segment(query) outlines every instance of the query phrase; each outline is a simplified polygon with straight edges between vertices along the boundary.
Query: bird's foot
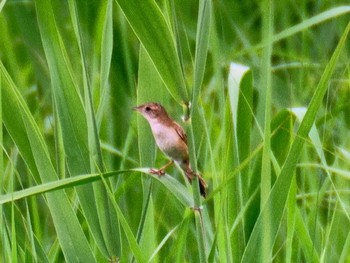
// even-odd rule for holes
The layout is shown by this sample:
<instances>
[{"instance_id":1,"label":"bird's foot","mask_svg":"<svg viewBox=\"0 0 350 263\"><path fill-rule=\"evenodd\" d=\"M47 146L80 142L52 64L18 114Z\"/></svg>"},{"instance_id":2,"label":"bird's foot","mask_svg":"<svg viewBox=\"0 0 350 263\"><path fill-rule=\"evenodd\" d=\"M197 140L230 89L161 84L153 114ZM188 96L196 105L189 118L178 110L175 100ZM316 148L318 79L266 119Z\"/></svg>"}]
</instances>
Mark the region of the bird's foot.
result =
<instances>
[{"instance_id":1,"label":"bird's foot","mask_svg":"<svg viewBox=\"0 0 350 263\"><path fill-rule=\"evenodd\" d=\"M165 175L165 173L163 169L158 169L160 170L151 168L149 172L152 174L158 174L156 175L161 176Z\"/></svg>"}]
</instances>

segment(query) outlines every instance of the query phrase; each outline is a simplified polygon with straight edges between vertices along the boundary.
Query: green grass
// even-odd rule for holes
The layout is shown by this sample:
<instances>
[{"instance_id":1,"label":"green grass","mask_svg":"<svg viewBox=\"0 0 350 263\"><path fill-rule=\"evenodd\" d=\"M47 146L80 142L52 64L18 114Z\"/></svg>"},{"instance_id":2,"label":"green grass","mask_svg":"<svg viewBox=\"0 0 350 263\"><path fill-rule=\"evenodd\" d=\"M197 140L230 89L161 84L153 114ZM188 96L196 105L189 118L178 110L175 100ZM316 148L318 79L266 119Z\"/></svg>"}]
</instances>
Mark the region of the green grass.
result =
<instances>
[{"instance_id":1,"label":"green grass","mask_svg":"<svg viewBox=\"0 0 350 263\"><path fill-rule=\"evenodd\" d=\"M0 5L0 119L3 124L0 128L0 227L1 262L282 262L350 262L349 162L350 96L348 52L350 24L348 24L350 8L339 2L281 1L180 1L127 0L78 2L66 1L3 1ZM201 198L196 180L191 185L176 167L169 169L164 177L148 174L149 167L159 167L167 161L157 149L147 122L132 111L132 107L148 101L159 101L187 131L192 167L203 175L209 185L208 198Z\"/></svg>"}]
</instances>

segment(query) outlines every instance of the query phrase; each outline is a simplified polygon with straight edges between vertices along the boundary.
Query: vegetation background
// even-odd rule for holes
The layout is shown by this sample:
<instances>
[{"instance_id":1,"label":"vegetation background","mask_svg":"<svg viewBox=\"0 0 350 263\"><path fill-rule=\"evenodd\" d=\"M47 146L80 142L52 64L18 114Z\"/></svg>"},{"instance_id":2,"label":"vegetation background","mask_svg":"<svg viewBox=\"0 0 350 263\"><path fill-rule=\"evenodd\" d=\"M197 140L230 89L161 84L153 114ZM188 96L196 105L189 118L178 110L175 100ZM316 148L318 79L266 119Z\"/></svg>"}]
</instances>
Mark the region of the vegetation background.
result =
<instances>
[{"instance_id":1,"label":"vegetation background","mask_svg":"<svg viewBox=\"0 0 350 263\"><path fill-rule=\"evenodd\" d=\"M31 1L2 0L0 4L0 77L0 177L0 226L1 262L269 262L350 262L350 212L349 167L350 153L349 17L350 7L339 1L237 1L181 0ZM161 178L148 174L148 167L160 167L165 161L164 156L157 151L146 121L132 112L131 107L147 101L158 101L165 105L173 117L185 127L188 135L192 166L203 174L209 185L209 196L201 200L196 184L189 185L177 167L168 170L168 174Z\"/></svg>"}]
</instances>

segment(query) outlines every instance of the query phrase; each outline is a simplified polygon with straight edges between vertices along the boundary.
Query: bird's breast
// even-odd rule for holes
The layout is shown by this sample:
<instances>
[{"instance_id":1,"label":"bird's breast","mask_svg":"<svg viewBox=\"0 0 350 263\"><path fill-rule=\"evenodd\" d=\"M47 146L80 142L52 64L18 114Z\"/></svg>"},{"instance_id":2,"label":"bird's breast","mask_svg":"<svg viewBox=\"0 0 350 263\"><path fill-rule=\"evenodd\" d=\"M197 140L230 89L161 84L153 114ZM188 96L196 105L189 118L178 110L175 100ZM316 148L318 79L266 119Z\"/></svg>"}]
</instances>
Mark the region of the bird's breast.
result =
<instances>
[{"instance_id":1,"label":"bird's breast","mask_svg":"<svg viewBox=\"0 0 350 263\"><path fill-rule=\"evenodd\" d=\"M173 127L169 127L165 125L159 124L154 124L150 127L152 127L152 131L157 145L160 149L163 152L167 155L172 159L176 161L180 161L184 159L188 158L188 149L186 144L181 138Z\"/></svg>"}]
</instances>

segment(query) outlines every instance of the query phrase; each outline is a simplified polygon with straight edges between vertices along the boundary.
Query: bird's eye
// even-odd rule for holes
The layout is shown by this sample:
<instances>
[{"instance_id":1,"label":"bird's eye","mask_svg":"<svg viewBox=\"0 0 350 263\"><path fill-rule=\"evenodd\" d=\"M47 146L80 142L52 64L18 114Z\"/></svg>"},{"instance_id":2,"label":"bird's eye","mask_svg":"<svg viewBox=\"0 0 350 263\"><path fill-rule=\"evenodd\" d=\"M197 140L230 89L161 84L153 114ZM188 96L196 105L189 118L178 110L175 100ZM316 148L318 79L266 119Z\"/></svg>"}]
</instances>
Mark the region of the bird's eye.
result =
<instances>
[{"instance_id":1,"label":"bird's eye","mask_svg":"<svg viewBox=\"0 0 350 263\"><path fill-rule=\"evenodd\" d=\"M151 108L147 106L145 109L147 112L151 110Z\"/></svg>"}]
</instances>

